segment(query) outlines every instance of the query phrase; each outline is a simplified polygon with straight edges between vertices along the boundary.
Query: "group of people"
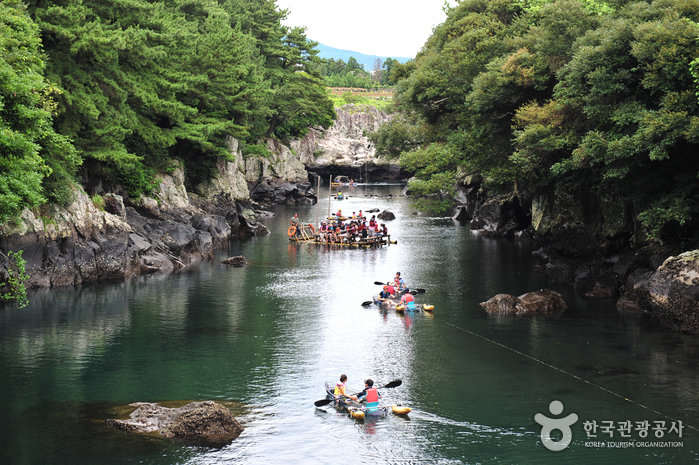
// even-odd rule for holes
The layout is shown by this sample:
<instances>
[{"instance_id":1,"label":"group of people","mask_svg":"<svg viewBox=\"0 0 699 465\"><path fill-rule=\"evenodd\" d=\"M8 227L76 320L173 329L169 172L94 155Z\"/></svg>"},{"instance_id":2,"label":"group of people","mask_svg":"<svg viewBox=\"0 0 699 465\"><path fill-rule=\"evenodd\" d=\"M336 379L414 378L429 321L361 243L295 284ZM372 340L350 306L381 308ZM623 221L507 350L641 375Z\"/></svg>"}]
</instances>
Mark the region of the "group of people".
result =
<instances>
[{"instance_id":1,"label":"group of people","mask_svg":"<svg viewBox=\"0 0 699 465\"><path fill-rule=\"evenodd\" d=\"M346 392L346 387L347 375L341 374L339 382L335 385L334 394L336 398L345 400L350 399L356 402L363 403L366 411L369 412L378 410L379 406L379 400L381 396L377 389L373 387L374 381L370 379L365 380L365 386L363 390L355 395Z\"/></svg>"},{"instance_id":2,"label":"group of people","mask_svg":"<svg viewBox=\"0 0 699 465\"><path fill-rule=\"evenodd\" d=\"M414 297L406 286L400 272L396 272L393 282L383 286L382 290L379 294L379 300L389 305L394 305L397 298L399 302L404 305L409 309L415 309L415 301Z\"/></svg>"},{"instance_id":3,"label":"group of people","mask_svg":"<svg viewBox=\"0 0 699 465\"><path fill-rule=\"evenodd\" d=\"M388 230L385 224L379 224L374 214L367 222L360 209L358 216L355 211L349 219L343 216L341 210L338 210L333 219L322 220L317 230L312 230L311 235L316 239L322 242L335 243L347 243L356 242L367 238L388 236ZM291 228L289 235L298 238L303 237L298 216L298 212L289 220L294 232L292 235Z\"/></svg>"},{"instance_id":4,"label":"group of people","mask_svg":"<svg viewBox=\"0 0 699 465\"><path fill-rule=\"evenodd\" d=\"M317 232L319 239L324 242L329 242L336 243L340 242L345 243L355 242L359 240L374 237L380 237L389 235L385 224L379 224L373 216L367 224L366 219L336 220L332 220L322 221Z\"/></svg>"}]
</instances>

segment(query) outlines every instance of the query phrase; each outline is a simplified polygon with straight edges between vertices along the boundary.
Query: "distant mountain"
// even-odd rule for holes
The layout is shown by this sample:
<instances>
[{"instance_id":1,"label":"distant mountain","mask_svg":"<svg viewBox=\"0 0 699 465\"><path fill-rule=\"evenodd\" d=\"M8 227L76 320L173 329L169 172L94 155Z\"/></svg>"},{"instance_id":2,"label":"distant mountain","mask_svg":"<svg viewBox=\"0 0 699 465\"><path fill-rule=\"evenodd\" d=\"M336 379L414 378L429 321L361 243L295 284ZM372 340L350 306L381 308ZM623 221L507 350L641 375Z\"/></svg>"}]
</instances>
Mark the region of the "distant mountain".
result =
<instances>
[{"instance_id":1,"label":"distant mountain","mask_svg":"<svg viewBox=\"0 0 699 465\"><path fill-rule=\"evenodd\" d=\"M368 55L353 51L334 48L319 43L317 47L319 51L318 57L328 59L332 58L336 60L342 59L346 63L350 57L354 57L360 65L364 66L365 70L370 71L374 70L374 64L377 58L381 59L382 62L386 60L387 56ZM401 63L405 63L413 58L401 57L396 57L392 56L391 58L400 62Z\"/></svg>"}]
</instances>

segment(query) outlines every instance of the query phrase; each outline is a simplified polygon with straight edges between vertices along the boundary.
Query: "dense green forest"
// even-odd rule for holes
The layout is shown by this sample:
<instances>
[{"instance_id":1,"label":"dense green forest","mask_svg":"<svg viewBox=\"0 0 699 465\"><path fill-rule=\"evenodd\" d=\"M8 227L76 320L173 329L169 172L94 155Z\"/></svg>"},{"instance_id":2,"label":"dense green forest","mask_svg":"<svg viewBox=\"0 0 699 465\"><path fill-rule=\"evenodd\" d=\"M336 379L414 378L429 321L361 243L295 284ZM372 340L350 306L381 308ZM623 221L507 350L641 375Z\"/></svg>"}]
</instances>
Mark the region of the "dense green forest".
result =
<instances>
[{"instance_id":1,"label":"dense green forest","mask_svg":"<svg viewBox=\"0 0 699 465\"><path fill-rule=\"evenodd\" d=\"M405 168L417 171L417 180L410 189L417 194L453 194L456 179L467 174L483 174L489 191L538 191L581 188L609 198L622 198L632 205L650 240L675 241L697 236L699 213L699 114L696 79L699 74L699 0L610 1L584 0L534 1L512 0L463 0L448 10L448 19L437 28L415 60L397 65L393 75L397 80L395 103L402 114L371 136L382 156L398 157Z\"/></svg>"},{"instance_id":2,"label":"dense green forest","mask_svg":"<svg viewBox=\"0 0 699 465\"><path fill-rule=\"evenodd\" d=\"M318 66L318 71L325 79L326 85L332 87L354 87L368 89L391 86L395 83L391 78L391 74L395 66L400 62L389 57L384 61L377 59L372 70L365 70L363 66L359 64L354 57L350 57L346 64L342 59L336 60L332 59L324 60Z\"/></svg>"},{"instance_id":3,"label":"dense green forest","mask_svg":"<svg viewBox=\"0 0 699 465\"><path fill-rule=\"evenodd\" d=\"M180 0L166 1L128 0L57 0L53 2L4 0L0 2L0 193L0 222L16 216L25 207L36 207L48 201L66 204L71 200L72 184L93 171L122 184L132 196L151 190L154 171L168 168L172 159L181 160L190 184L208 176L217 157L230 157L226 139L231 136L240 140L245 153L265 155L264 137L275 137L282 140L303 136L310 127L329 127L336 116L319 71L316 43L307 39L303 28L289 28L280 24L288 12L277 7L276 0Z\"/></svg>"}]
</instances>

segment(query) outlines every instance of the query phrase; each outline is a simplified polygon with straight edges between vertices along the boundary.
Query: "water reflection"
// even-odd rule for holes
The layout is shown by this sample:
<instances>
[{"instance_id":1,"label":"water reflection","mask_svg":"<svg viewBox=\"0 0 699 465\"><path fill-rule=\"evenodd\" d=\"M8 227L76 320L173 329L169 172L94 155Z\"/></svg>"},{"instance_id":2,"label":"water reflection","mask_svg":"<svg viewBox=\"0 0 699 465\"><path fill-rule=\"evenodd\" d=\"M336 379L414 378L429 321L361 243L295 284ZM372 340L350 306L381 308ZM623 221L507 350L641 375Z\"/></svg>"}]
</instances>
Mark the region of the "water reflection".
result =
<instances>
[{"instance_id":1,"label":"water reflection","mask_svg":"<svg viewBox=\"0 0 699 465\"><path fill-rule=\"evenodd\" d=\"M276 206L276 217L264 220L273 234L233 243L215 259L171 276L138 278L127 282L30 293L31 305L25 309L0 308L0 397L0 463L268 463L288 456L292 462L327 463L340 459L345 463L557 463L561 457L544 450L533 417L556 398L582 419L663 419L600 388L606 389L690 424L699 425L699 341L693 337L666 331L645 316L619 315L611 300L592 300L531 271L531 245L476 236L450 219L414 215L411 205L399 195L401 186L358 186L342 208L391 210L397 218L388 225L397 244L377 249L348 249L289 243L286 233L291 209ZM126 436L101 428L100 418L109 406L138 401L185 400L229 400L245 405L240 414L246 429L239 439L222 450L202 450ZM334 379L346 372L356 389L369 376L381 385L400 378L404 383L397 388L381 390L385 402L413 407L410 416L356 421L329 408L316 409L313 402L324 397L323 382ZM555 317L498 318L488 315L478 304L501 292L518 295L545 287L561 292L570 309ZM695 431L686 428L687 444L683 450L628 451L612 454L585 449L583 426L575 424L573 444L565 451L567 460L585 463L635 462L688 462L697 458ZM399 270L409 286L427 289L416 301L435 305L435 311L400 314L392 309L360 305L379 292L373 281L389 281ZM249 265L239 268L222 266L219 258L244 255ZM317 208L298 207L301 222L314 224Z\"/></svg>"}]
</instances>

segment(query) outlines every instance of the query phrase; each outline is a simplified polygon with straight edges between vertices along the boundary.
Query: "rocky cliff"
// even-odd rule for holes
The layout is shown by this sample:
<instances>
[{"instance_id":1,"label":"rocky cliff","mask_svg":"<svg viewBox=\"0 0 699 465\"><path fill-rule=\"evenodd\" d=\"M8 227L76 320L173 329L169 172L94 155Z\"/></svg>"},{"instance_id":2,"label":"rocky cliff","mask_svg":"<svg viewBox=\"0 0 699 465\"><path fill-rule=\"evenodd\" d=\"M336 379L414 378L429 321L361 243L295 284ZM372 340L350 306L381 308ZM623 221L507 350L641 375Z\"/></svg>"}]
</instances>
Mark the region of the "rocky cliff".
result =
<instances>
[{"instance_id":1,"label":"rocky cliff","mask_svg":"<svg viewBox=\"0 0 699 465\"><path fill-rule=\"evenodd\" d=\"M290 145L308 171L324 177L339 175L344 175L356 180L391 180L408 178L408 173L404 172L397 163L377 158L375 148L368 138L369 134L392 117L372 106L350 104L336 109L337 119L334 125L326 131L311 130L305 138Z\"/></svg>"},{"instance_id":2,"label":"rocky cliff","mask_svg":"<svg viewBox=\"0 0 699 465\"><path fill-rule=\"evenodd\" d=\"M259 223L247 189L247 182L241 169L242 159L235 142L231 141L236 163L220 161L218 175L209 182L196 188L197 194L187 192L184 185L184 174L178 166L168 174L158 174L156 182L158 187L153 196L130 199L111 193L89 197L82 188L76 188L73 204L65 208L49 204L36 211L24 210L18 222L4 225L0 229L0 249L4 251L22 251L30 278L27 285L31 287L46 287L76 284L114 279L124 279L134 275L150 273L166 273L213 256L213 248L223 246L232 237L268 234L268 229ZM8 263L4 258L0 262L0 281L6 281ZM93 201L99 197L104 199L101 211ZM90 186L105 185L95 180Z\"/></svg>"},{"instance_id":3,"label":"rocky cliff","mask_svg":"<svg viewBox=\"0 0 699 465\"><path fill-rule=\"evenodd\" d=\"M699 255L699 251L692 251L681 254L679 248L671 245L662 247L644 242L645 236L635 219L634 205L603 195L598 195L582 190L558 189L533 193L525 191L489 196L482 186L483 180L481 176L461 176L454 218L462 222L469 222L473 232L477 234L514 238L533 241L541 247L533 253L538 260L537 268L553 281L568 283L589 297L619 297L617 308L621 311L646 312L656 317L664 325L673 329L699 334Z\"/></svg>"}]
</instances>

